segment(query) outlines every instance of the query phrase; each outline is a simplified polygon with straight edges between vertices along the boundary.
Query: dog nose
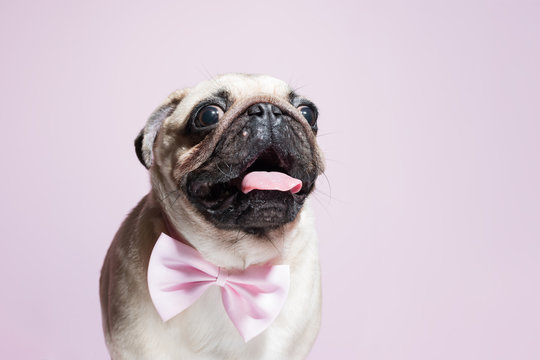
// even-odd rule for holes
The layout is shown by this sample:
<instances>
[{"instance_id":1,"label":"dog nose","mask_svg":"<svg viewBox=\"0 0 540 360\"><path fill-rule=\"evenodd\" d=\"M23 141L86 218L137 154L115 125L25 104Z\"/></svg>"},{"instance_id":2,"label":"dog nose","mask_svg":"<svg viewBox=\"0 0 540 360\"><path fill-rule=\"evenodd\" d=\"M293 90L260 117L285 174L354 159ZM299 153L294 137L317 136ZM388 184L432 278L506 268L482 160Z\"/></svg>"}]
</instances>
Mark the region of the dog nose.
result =
<instances>
[{"instance_id":1,"label":"dog nose","mask_svg":"<svg viewBox=\"0 0 540 360\"><path fill-rule=\"evenodd\" d=\"M249 119L245 125L242 133L247 137L249 135L254 142L254 146L267 146L272 142L276 132L282 132L280 130L285 122L283 119L284 116L280 108L270 103L257 103L249 107L246 112L249 118Z\"/></svg>"},{"instance_id":2,"label":"dog nose","mask_svg":"<svg viewBox=\"0 0 540 360\"><path fill-rule=\"evenodd\" d=\"M250 116L254 116L262 120L269 121L272 126L278 125L281 119L282 112L280 108L272 104L268 103L260 103L252 105L248 108L247 113Z\"/></svg>"}]
</instances>

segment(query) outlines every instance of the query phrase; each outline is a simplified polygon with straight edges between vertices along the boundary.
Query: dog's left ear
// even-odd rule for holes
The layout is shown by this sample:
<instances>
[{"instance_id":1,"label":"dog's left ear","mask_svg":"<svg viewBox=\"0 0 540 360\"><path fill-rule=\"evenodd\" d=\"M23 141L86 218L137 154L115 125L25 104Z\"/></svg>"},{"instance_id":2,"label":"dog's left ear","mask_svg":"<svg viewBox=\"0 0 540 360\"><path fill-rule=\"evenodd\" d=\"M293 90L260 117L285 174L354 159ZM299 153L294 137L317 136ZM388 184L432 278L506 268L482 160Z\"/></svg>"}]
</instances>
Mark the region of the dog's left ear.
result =
<instances>
[{"instance_id":1,"label":"dog's left ear","mask_svg":"<svg viewBox=\"0 0 540 360\"><path fill-rule=\"evenodd\" d=\"M134 142L137 156L140 162L149 170L153 162L153 145L158 132L165 119L171 115L187 92L186 90L179 90L169 95L167 100L156 109L150 116L144 128L140 132Z\"/></svg>"}]
</instances>

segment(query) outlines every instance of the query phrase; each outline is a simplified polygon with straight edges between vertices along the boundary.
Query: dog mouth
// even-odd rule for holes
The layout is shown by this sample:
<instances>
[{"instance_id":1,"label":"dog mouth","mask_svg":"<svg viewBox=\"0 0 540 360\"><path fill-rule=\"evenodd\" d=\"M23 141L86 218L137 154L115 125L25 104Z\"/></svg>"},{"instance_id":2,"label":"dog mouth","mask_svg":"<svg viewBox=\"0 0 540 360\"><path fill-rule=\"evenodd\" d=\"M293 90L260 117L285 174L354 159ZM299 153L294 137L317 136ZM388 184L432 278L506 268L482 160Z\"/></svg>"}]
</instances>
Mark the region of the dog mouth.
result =
<instances>
[{"instance_id":1,"label":"dog mouth","mask_svg":"<svg viewBox=\"0 0 540 360\"><path fill-rule=\"evenodd\" d=\"M258 233L262 229L275 228L294 220L306 197L312 191L314 179L310 179L303 170L301 165L290 156L284 156L275 148L269 147L251 159L237 164L228 164L215 158L206 166L188 174L185 189L188 199L211 221L219 228L239 228L251 233Z\"/></svg>"}]
</instances>

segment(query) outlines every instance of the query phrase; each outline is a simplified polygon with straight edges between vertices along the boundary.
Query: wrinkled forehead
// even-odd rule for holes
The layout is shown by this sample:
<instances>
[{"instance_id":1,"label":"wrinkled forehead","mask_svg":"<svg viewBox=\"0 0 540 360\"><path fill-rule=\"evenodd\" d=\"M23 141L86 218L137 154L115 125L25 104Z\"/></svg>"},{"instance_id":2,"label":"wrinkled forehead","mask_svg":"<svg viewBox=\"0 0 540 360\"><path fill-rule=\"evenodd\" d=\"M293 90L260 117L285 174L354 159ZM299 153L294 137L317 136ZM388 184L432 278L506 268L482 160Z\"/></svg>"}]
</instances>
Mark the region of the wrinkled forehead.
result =
<instances>
[{"instance_id":1,"label":"wrinkled forehead","mask_svg":"<svg viewBox=\"0 0 540 360\"><path fill-rule=\"evenodd\" d=\"M263 75L229 74L225 74L201 83L192 89L190 93L198 97L210 96L217 92L226 91L232 100L259 95L269 95L286 98L289 96L290 90L289 86L281 80L269 76Z\"/></svg>"},{"instance_id":2,"label":"wrinkled forehead","mask_svg":"<svg viewBox=\"0 0 540 360\"><path fill-rule=\"evenodd\" d=\"M185 120L187 116L194 107L202 101L214 97L218 94L226 94L227 99L233 103L239 100L259 95L269 95L280 98L288 99L291 93L289 86L281 80L269 76L263 75L225 74L200 83L193 88L189 89L176 110L172 120L174 122Z\"/></svg>"}]
</instances>

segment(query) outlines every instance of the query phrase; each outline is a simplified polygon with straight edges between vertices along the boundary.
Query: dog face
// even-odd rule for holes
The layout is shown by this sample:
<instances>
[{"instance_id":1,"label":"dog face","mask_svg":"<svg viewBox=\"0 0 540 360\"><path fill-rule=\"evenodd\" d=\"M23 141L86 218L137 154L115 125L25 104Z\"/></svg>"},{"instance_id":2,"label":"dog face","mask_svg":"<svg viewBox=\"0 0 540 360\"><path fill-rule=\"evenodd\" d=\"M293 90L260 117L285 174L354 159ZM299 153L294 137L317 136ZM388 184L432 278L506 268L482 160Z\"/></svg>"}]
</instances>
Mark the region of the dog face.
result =
<instances>
[{"instance_id":1,"label":"dog face","mask_svg":"<svg viewBox=\"0 0 540 360\"><path fill-rule=\"evenodd\" d=\"M220 266L246 267L253 263L268 261L283 251L289 236L294 229L306 197L313 189L316 178L323 170L323 163L315 138L317 131L317 109L311 101L294 93L283 81L266 76L228 74L202 83L193 88L174 92L152 115L136 141L137 154L144 165L150 169L153 189L169 220L185 239L207 258Z\"/></svg>"}]
</instances>

